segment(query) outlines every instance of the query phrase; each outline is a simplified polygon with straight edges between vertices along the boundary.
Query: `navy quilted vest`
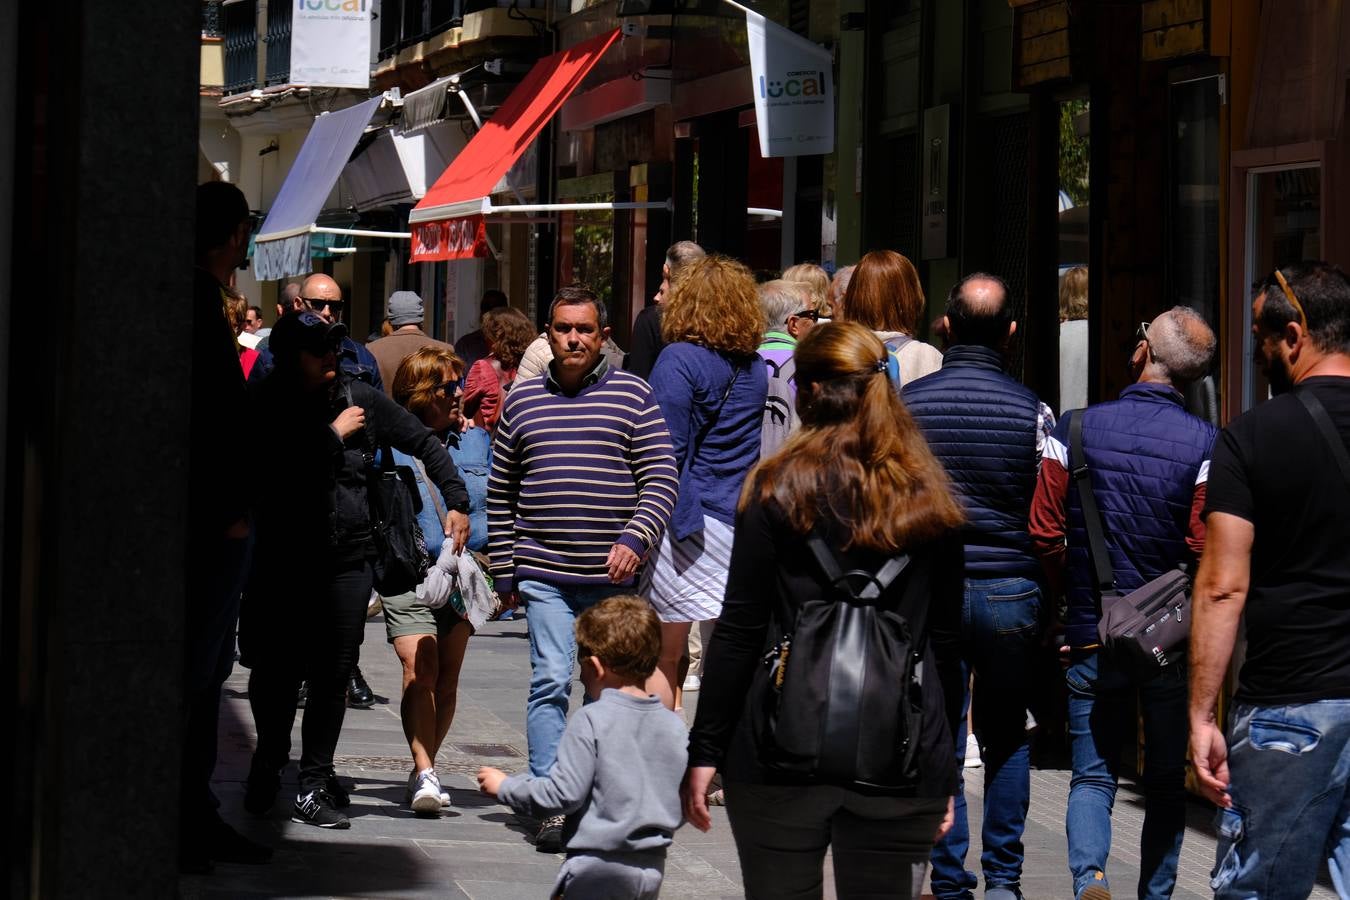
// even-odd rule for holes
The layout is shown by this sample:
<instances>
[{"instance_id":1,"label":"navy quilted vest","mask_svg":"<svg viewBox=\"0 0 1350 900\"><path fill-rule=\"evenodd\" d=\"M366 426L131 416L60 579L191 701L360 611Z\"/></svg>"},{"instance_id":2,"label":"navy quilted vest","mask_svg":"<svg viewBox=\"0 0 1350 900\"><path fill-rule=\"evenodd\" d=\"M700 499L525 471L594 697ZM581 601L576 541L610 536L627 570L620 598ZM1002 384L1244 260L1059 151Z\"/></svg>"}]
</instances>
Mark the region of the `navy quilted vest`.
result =
<instances>
[{"instance_id":1,"label":"navy quilted vest","mask_svg":"<svg viewBox=\"0 0 1350 900\"><path fill-rule=\"evenodd\" d=\"M958 345L947 350L941 370L907 384L901 396L960 495L969 522L964 532L966 575L971 578L1022 577L1039 580L1042 571L1031 549L1027 523L1039 462L1036 445L1040 401L1033 392L1003 372L1002 356L994 349L973 345Z\"/></svg>"},{"instance_id":2,"label":"navy quilted vest","mask_svg":"<svg viewBox=\"0 0 1350 900\"><path fill-rule=\"evenodd\" d=\"M1096 501L1101 513L1117 587L1125 591L1138 587L1182 562L1194 560L1186 542L1196 483L1202 465L1209 459L1216 434L1215 426L1184 411L1182 395L1169 385L1143 383L1127 387L1118 400L1089 407L1084 414L1084 451ZM1067 639L1073 647L1097 643L1097 615L1081 507L1071 476L1067 495L1068 555L1067 590L1068 600Z\"/></svg>"}]
</instances>

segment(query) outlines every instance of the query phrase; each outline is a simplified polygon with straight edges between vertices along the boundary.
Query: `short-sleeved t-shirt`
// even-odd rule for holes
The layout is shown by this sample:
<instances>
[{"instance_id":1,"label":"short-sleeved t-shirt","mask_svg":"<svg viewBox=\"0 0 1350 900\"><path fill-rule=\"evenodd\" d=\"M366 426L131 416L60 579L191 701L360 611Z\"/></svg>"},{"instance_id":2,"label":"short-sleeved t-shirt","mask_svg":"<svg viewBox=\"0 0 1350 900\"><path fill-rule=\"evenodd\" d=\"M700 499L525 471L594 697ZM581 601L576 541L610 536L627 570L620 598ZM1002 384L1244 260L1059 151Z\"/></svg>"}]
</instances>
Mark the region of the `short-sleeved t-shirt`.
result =
<instances>
[{"instance_id":1,"label":"short-sleeved t-shirt","mask_svg":"<svg viewBox=\"0 0 1350 900\"><path fill-rule=\"evenodd\" d=\"M1247 654L1239 675L1238 701L1258 705L1280 705L1350 697L1350 487L1322 434L1295 393L1279 396L1238 417L1220 434L1212 457L1205 513L1221 512L1244 518L1255 525L1250 587L1245 608ZM1350 377L1315 377L1304 380L1296 390L1312 390L1336 424L1343 440L1350 441Z\"/></svg>"}]
</instances>

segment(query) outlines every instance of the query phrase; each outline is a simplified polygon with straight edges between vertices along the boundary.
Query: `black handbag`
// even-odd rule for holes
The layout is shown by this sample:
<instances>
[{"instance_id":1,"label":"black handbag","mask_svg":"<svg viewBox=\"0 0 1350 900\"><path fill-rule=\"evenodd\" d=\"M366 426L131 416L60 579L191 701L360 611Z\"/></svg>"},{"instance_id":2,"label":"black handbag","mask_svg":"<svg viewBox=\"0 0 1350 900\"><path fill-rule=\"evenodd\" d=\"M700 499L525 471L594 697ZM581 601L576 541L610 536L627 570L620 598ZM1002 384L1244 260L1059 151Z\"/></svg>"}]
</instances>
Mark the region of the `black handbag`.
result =
<instances>
[{"instance_id":1,"label":"black handbag","mask_svg":"<svg viewBox=\"0 0 1350 900\"><path fill-rule=\"evenodd\" d=\"M1134 683L1144 684L1159 676L1164 669L1179 662L1186 652L1190 628L1192 576L1185 566L1166 572L1133 591L1123 592L1117 589L1104 534L1104 525L1093 494L1083 448L1083 410L1070 413L1070 467L1080 500L1095 583L1094 592L1098 606L1098 635L1103 649Z\"/></svg>"},{"instance_id":2,"label":"black handbag","mask_svg":"<svg viewBox=\"0 0 1350 900\"><path fill-rule=\"evenodd\" d=\"M422 507L416 474L411 467L394 465L391 447L385 445L376 455L373 436L367 427L365 431L367 449L364 455L367 497L374 556L372 560L373 586L379 594L387 597L411 591L425 579L430 563L429 555L418 517ZM346 392L348 404L352 404L349 386Z\"/></svg>"}]
</instances>

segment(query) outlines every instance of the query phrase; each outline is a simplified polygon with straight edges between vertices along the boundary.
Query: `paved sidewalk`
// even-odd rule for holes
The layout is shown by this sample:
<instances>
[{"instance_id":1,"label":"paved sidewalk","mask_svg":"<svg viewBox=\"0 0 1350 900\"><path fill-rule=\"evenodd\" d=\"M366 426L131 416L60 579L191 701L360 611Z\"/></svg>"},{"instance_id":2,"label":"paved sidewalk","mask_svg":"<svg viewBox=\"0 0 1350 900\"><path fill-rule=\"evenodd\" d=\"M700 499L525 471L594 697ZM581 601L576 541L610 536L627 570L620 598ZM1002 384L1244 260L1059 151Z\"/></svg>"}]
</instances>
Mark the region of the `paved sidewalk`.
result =
<instances>
[{"instance_id":1,"label":"paved sidewalk","mask_svg":"<svg viewBox=\"0 0 1350 900\"><path fill-rule=\"evenodd\" d=\"M339 774L352 788L351 830L327 831L288 821L295 787L294 763L283 776L282 795L268 819L254 819L242 809L243 786L254 737L247 699L247 670L237 668L227 684L221 724L221 753L214 786L223 803L222 816L252 837L277 849L268 866L219 865L213 875L181 879L184 898L327 897L472 898L476 900L544 900L562 857L537 853L530 842L532 832L506 808L478 794L472 774L484 763L517 772L526 768L523 714L530 673L524 621L491 623L469 642L455 721L436 766L454 806L438 819L414 818L402 799L411 763L399 720L400 670L379 618L368 623L360 666L375 692L387 699L369 710L348 710L336 761ZM663 899L742 897L734 847L723 809L714 809L714 830L708 835L687 827L678 832L668 860ZM1061 771L1034 771L1031 808L1025 839L1027 854L1024 887L1027 898L1060 898L1069 893L1062 825L1069 773ZM1118 797L1110 876L1118 896L1134 896L1143 801L1126 787ZM1191 900L1210 897L1207 881L1215 850L1207 812L1197 803L1192 805L1176 898ZM978 835L981 770L966 770L973 832ZM298 714L291 756L298 756L300 742ZM1313 897L1334 898L1332 891L1319 889ZM977 849L968 861L978 866Z\"/></svg>"}]
</instances>

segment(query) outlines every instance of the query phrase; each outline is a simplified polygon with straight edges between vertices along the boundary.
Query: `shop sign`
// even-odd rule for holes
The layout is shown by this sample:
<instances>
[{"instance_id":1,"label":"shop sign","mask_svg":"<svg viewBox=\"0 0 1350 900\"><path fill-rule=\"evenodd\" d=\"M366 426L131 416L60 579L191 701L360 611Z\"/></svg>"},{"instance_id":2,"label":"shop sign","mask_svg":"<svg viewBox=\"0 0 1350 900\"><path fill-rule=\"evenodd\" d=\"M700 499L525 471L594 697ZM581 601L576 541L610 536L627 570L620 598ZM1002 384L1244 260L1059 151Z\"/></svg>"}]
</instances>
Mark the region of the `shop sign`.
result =
<instances>
[{"instance_id":1,"label":"shop sign","mask_svg":"<svg viewBox=\"0 0 1350 900\"><path fill-rule=\"evenodd\" d=\"M834 148L834 105L831 56L828 50L753 12L747 12L747 26L756 116L761 156L782 157L831 153Z\"/></svg>"},{"instance_id":2,"label":"shop sign","mask_svg":"<svg viewBox=\"0 0 1350 900\"><path fill-rule=\"evenodd\" d=\"M424 262L488 257L490 252L487 242L484 218L481 214L453 219L411 224L411 262Z\"/></svg>"},{"instance_id":3,"label":"shop sign","mask_svg":"<svg viewBox=\"0 0 1350 900\"><path fill-rule=\"evenodd\" d=\"M292 1L290 83L294 85L369 89L370 76L371 0L289 0Z\"/></svg>"}]
</instances>

